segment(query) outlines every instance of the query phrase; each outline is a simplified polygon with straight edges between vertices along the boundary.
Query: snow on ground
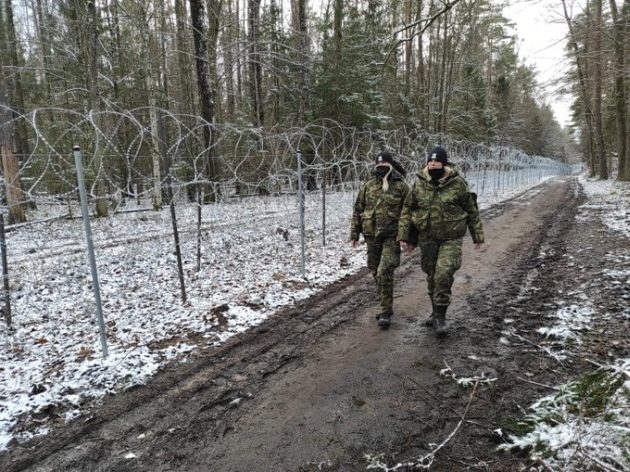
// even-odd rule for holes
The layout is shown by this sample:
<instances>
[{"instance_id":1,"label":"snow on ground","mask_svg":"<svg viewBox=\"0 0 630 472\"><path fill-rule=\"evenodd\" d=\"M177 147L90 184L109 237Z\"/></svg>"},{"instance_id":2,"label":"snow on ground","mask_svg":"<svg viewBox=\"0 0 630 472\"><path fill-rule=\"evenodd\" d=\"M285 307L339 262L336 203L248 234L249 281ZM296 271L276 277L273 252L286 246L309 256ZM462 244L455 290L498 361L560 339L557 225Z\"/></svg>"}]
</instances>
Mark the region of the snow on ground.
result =
<instances>
[{"instance_id":1,"label":"snow on ground","mask_svg":"<svg viewBox=\"0 0 630 472\"><path fill-rule=\"evenodd\" d=\"M630 358L614 358L609 352L609 362L605 365L599 365L575 380L556 387L557 393L543 398L531 405L528 414L520 423L528 431L520 437L510 437L510 443L502 445L500 449L518 448L531 451L529 455L542 457L548 470L576 471L585 470L630 470L630 458L628 446L630 442ZM540 335L555 339L560 343L564 353L581 344L584 333L597 323L614 323L624 327L623 321L630 319L630 304L615 312L602 311L590 303L589 290L601 290L599 281L592 280L563 295L564 299L557 302L558 306L549 316L553 321L551 326L543 326L537 330ZM612 238L630 236L630 185L606 181L594 181L581 176L579 180L589 201L580 207L578 218L586 220L599 219L611 230L604 237ZM602 271L602 276L610 286L630 287L630 249L621 248L605 254L607 268ZM623 341L611 340L613 345Z\"/></svg>"},{"instance_id":2,"label":"snow on ground","mask_svg":"<svg viewBox=\"0 0 630 472\"><path fill-rule=\"evenodd\" d=\"M353 191L337 192L326 196L326 246L322 245L322 194L312 193L306 199L306 280L302 276L296 196L248 198L235 202L203 206L201 271L196 272L196 205L179 203L177 210L188 302L181 302L169 211L129 212L91 221L110 356L102 359L81 219L65 220L52 218L67 213L67 207L42 205L33 219L47 219L42 223L20 226L7 235L11 287L13 330L0 326L0 451L32 435L47 433L49 419L69 420L85 412L104 396L143 383L173 358L185 362L196 348L219 343L260 323L277 311L311 295L331 283L353 273L365 265L364 248L351 249L348 240ZM514 188L507 193L481 197L479 206L486 207L517 194Z\"/></svg>"},{"instance_id":3,"label":"snow on ground","mask_svg":"<svg viewBox=\"0 0 630 472\"><path fill-rule=\"evenodd\" d=\"M549 470L575 471L588 470L608 470L619 471L630 470L630 457L628 457L628 444L630 434L630 359L618 359L612 364L559 387L557 393L540 399L530 407L530 412L521 423L530 432L520 437L514 438L512 443L500 446L500 449L532 449L532 454L542 456Z\"/></svg>"},{"instance_id":4,"label":"snow on ground","mask_svg":"<svg viewBox=\"0 0 630 472\"><path fill-rule=\"evenodd\" d=\"M604 181L588 179L583 174L580 178L580 182L589 201L583 208L593 210L599 210L602 220L612 231L618 231L630 237L630 190L628 184L612 181Z\"/></svg>"},{"instance_id":5,"label":"snow on ground","mask_svg":"<svg viewBox=\"0 0 630 472\"><path fill-rule=\"evenodd\" d=\"M537 329L538 333L548 338L557 338L566 342L571 340L579 343L581 339L580 332L588 329L594 314L592 307L586 301L585 305L573 304L566 306L562 306L549 316L555 322L550 326L544 326Z\"/></svg>"}]
</instances>

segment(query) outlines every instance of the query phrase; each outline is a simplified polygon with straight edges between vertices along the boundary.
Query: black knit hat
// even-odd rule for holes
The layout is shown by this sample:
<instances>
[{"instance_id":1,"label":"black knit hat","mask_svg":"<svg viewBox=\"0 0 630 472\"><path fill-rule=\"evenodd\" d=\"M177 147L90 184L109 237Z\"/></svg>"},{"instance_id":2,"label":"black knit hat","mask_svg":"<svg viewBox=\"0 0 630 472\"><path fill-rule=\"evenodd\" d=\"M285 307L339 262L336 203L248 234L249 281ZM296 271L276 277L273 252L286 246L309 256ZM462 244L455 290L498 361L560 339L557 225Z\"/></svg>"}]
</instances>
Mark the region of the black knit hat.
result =
<instances>
[{"instance_id":1,"label":"black knit hat","mask_svg":"<svg viewBox=\"0 0 630 472\"><path fill-rule=\"evenodd\" d=\"M390 164L393 168L395 170L404 177L406 175L406 171L399 162L395 161L391 153L387 151L382 151L375 157L375 165L377 166L381 164Z\"/></svg>"},{"instance_id":2,"label":"black knit hat","mask_svg":"<svg viewBox=\"0 0 630 472\"><path fill-rule=\"evenodd\" d=\"M382 151L376 156L375 161L375 165L384 164L389 164L393 166L394 162L392 154L386 151Z\"/></svg>"},{"instance_id":3,"label":"black knit hat","mask_svg":"<svg viewBox=\"0 0 630 472\"><path fill-rule=\"evenodd\" d=\"M442 163L444 165L449 165L447 153L445 149L439 146L432 149L428 156L427 161L435 160Z\"/></svg>"}]
</instances>

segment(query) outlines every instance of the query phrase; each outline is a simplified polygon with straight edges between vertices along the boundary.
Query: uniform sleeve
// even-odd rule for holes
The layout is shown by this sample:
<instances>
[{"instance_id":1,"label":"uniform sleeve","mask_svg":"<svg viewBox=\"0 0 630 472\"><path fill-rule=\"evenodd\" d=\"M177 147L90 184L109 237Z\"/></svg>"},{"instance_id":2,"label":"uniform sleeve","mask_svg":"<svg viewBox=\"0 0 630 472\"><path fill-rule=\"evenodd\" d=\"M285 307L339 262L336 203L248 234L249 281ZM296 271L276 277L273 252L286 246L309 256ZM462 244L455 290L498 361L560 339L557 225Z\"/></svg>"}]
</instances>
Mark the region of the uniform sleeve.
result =
<instances>
[{"instance_id":1,"label":"uniform sleeve","mask_svg":"<svg viewBox=\"0 0 630 472\"><path fill-rule=\"evenodd\" d=\"M365 185L363 185L358 194L356 200L354 204L351 224L350 241L358 241L361 233L362 224L361 215L363 213L365 204Z\"/></svg>"},{"instance_id":2,"label":"uniform sleeve","mask_svg":"<svg viewBox=\"0 0 630 472\"><path fill-rule=\"evenodd\" d=\"M406 196L403 202L399 223L398 232L396 240L401 241L414 242L409 240L412 232L411 212L415 205L415 200L414 193L407 185L406 192Z\"/></svg>"},{"instance_id":3,"label":"uniform sleeve","mask_svg":"<svg viewBox=\"0 0 630 472\"><path fill-rule=\"evenodd\" d=\"M482 224L476 198L476 194L470 192L468 186L464 181L464 191L461 199L462 205L467 214L467 225L474 243L484 243L484 236Z\"/></svg>"}]
</instances>

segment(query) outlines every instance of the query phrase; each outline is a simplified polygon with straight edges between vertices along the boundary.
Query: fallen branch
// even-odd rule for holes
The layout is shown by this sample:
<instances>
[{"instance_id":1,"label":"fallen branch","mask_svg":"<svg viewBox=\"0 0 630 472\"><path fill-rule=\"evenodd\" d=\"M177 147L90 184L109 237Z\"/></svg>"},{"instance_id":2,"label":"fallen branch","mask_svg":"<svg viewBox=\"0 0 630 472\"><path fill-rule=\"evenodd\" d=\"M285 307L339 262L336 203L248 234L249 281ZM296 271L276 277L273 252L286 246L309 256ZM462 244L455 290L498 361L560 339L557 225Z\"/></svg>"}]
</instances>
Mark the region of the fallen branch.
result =
<instances>
[{"instance_id":1,"label":"fallen branch","mask_svg":"<svg viewBox=\"0 0 630 472\"><path fill-rule=\"evenodd\" d=\"M386 472L394 472L403 468L411 468L429 470L435 459L435 455L450 442L460 429L463 423L467 422L466 417L478 388L479 382L478 380L473 387L463 414L458 415L460 419L458 423L451 433L438 445L428 453L421 457L415 461L404 463L400 463L392 467L389 467L379 460L381 456L374 456L366 455L366 459L371 462L366 469L370 470L378 469Z\"/></svg>"},{"instance_id":2,"label":"fallen branch","mask_svg":"<svg viewBox=\"0 0 630 472\"><path fill-rule=\"evenodd\" d=\"M427 469L431 466L435 458L435 454L449 443L452 439L457 433L461 427L461 425L465 422L465 418L468 412L475 394L479 385L479 380L474 385L464 412L460 420L453 431L448 435L446 439L430 452L421 458L419 462L416 466Z\"/></svg>"}]
</instances>

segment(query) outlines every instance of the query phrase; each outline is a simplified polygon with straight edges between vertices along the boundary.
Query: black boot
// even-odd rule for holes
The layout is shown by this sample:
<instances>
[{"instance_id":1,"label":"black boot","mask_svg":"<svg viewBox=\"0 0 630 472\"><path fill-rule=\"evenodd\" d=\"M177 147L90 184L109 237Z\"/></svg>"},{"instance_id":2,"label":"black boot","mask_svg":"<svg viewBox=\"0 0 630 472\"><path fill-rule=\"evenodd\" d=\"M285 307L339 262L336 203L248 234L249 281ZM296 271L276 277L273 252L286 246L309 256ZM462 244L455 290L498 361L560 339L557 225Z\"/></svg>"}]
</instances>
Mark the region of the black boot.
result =
<instances>
[{"instance_id":1,"label":"black boot","mask_svg":"<svg viewBox=\"0 0 630 472\"><path fill-rule=\"evenodd\" d=\"M435 327L436 308L434 304L432 304L432 311L429 317L424 321L425 326L430 327Z\"/></svg>"},{"instance_id":2,"label":"black boot","mask_svg":"<svg viewBox=\"0 0 630 472\"><path fill-rule=\"evenodd\" d=\"M441 337L448 335L448 328L445 317L448 306L443 305L443 306L434 306L435 319L434 326L436 330L436 334Z\"/></svg>"},{"instance_id":3,"label":"black boot","mask_svg":"<svg viewBox=\"0 0 630 472\"><path fill-rule=\"evenodd\" d=\"M379 315L378 320L378 326L382 329L388 329L391 323L391 314L383 313Z\"/></svg>"}]
</instances>

